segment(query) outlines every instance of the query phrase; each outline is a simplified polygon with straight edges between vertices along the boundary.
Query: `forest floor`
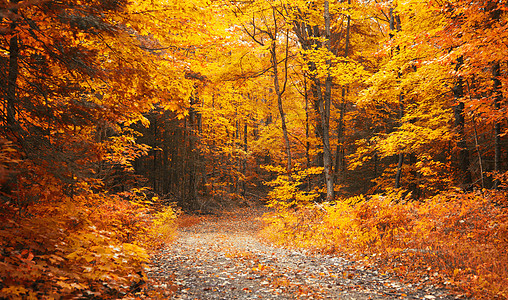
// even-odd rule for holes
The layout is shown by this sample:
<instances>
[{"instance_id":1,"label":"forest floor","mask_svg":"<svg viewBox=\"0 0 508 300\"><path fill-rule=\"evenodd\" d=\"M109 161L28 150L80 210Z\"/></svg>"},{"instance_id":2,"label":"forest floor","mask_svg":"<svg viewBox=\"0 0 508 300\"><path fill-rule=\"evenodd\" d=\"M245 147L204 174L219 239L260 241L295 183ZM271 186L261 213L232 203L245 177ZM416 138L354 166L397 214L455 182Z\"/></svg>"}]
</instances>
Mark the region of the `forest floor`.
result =
<instances>
[{"instance_id":1,"label":"forest floor","mask_svg":"<svg viewBox=\"0 0 508 300\"><path fill-rule=\"evenodd\" d=\"M223 213L219 216L201 217L199 222L188 221L179 230L177 239L153 257L153 264L146 270L151 283L147 289L158 290L163 298L174 299L355 299L457 299L446 290L422 283L412 285L402 283L399 278L381 273L374 268L356 263L348 255L321 255L300 250L288 249L273 246L263 241L259 234L262 223L261 217L266 208L249 208Z\"/></svg>"}]
</instances>

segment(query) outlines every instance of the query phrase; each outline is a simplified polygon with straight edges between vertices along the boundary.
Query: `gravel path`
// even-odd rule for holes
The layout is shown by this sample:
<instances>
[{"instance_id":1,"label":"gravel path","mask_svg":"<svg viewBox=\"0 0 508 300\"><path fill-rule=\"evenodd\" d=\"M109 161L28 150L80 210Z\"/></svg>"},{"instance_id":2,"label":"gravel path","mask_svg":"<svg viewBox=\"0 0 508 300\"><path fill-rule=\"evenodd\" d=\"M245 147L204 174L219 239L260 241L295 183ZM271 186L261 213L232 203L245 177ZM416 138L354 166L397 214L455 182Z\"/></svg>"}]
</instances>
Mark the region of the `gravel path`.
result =
<instances>
[{"instance_id":1,"label":"gravel path","mask_svg":"<svg viewBox=\"0 0 508 300\"><path fill-rule=\"evenodd\" d=\"M264 209L248 209L232 213L226 213L221 217L207 218L197 225L180 229L178 239L154 257L154 263L147 271L148 276L159 283L153 288L163 289L167 298L174 299L356 299L455 299L451 296L447 296L447 291L437 289L432 286L409 286L369 268L355 266L351 261L344 257L312 254L304 252L274 247L261 242L257 234L261 224L260 218Z\"/></svg>"}]
</instances>

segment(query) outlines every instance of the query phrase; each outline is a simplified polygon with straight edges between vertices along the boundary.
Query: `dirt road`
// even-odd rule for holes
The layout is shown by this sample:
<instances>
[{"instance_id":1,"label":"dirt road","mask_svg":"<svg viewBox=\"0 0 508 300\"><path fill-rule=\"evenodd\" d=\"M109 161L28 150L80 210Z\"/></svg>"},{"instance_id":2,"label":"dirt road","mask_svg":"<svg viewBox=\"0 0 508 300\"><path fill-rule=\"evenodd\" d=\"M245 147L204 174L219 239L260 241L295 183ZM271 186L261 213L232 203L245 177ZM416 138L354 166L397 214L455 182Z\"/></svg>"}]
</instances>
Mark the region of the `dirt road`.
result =
<instances>
[{"instance_id":1,"label":"dirt road","mask_svg":"<svg viewBox=\"0 0 508 300\"><path fill-rule=\"evenodd\" d=\"M455 299L443 290L439 290L431 286L418 286L404 285L388 275L382 274L372 268L359 266L345 256L318 255L294 250L275 247L262 242L258 235L261 224L262 207L257 209L247 209L221 214L221 217L207 217L198 224L180 229L178 239L154 257L154 263L147 272L149 276L157 281L155 288L163 290L167 298L176 299L356 299Z\"/></svg>"}]
</instances>

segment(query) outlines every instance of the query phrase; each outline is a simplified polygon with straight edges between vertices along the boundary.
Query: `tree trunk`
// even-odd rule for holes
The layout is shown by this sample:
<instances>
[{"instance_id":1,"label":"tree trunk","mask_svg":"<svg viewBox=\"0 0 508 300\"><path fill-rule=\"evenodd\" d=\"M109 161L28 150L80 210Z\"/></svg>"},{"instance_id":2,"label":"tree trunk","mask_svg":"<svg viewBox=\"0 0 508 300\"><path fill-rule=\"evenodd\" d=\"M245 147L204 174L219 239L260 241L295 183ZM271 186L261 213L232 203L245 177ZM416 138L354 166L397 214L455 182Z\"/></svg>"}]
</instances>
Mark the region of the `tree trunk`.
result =
<instances>
[{"instance_id":1,"label":"tree trunk","mask_svg":"<svg viewBox=\"0 0 508 300\"><path fill-rule=\"evenodd\" d=\"M500 63L501 62L497 61L493 62L492 71L493 86L493 90L494 106L496 113L500 110L500 104L502 101L503 96L501 90L501 82L499 78L501 74L500 69ZM494 128L494 148L495 152L494 159L494 172L501 172L502 168L501 163L501 124L497 119ZM499 6L501 2L491 0L486 3L487 10L489 10L491 19L496 23L500 22L502 11ZM495 180L492 188L497 188L499 184L499 180Z\"/></svg>"},{"instance_id":2,"label":"tree trunk","mask_svg":"<svg viewBox=\"0 0 508 300\"><path fill-rule=\"evenodd\" d=\"M501 81L499 80L500 72L500 66L499 62L496 62L493 67L492 73L493 77L494 85L493 84L494 104L495 109L497 112L500 108L500 104L502 97L500 90L501 86ZM500 163L501 161L501 145L500 141L501 129L501 125L499 121L496 121L495 126L495 165L494 170L498 173L501 169Z\"/></svg>"},{"instance_id":3,"label":"tree trunk","mask_svg":"<svg viewBox=\"0 0 508 300\"><path fill-rule=\"evenodd\" d=\"M242 182L242 186L241 195L245 197L246 193L247 185L246 186L247 170L247 161L248 141L248 129L247 122L245 122L244 125L243 148L244 152L244 156L242 159L242 173L244 177Z\"/></svg>"},{"instance_id":4,"label":"tree trunk","mask_svg":"<svg viewBox=\"0 0 508 300\"><path fill-rule=\"evenodd\" d=\"M157 150L158 146L157 141L158 130L157 126L158 126L157 122L157 118L156 114L153 123L152 121L153 127L153 133L154 143L152 151L153 151L153 159L152 170L151 172L153 177L152 184L153 191L157 193L158 192L157 188L157 174L158 176L157 167L158 162L157 159Z\"/></svg>"},{"instance_id":5,"label":"tree trunk","mask_svg":"<svg viewBox=\"0 0 508 300\"><path fill-rule=\"evenodd\" d=\"M7 124L11 127L15 125L16 121L16 109L15 111L17 81L18 73L18 57L19 55L18 38L15 33L10 39L9 48L9 66L7 88L6 111ZM10 28L14 32L17 25L16 22L12 22ZM17 9L12 9L13 13L17 13ZM16 3L19 1L15 0L10 3Z\"/></svg>"},{"instance_id":6,"label":"tree trunk","mask_svg":"<svg viewBox=\"0 0 508 300\"><path fill-rule=\"evenodd\" d=\"M282 98L285 91L287 80L287 71L288 73L287 65L289 46L289 32L286 33L286 48L285 71L285 75L283 87L281 88L279 83L278 64L276 49L277 37L277 26L275 32L271 37L272 38L270 51L271 55L271 61L274 75L273 78L275 93L276 91L278 109L281 119L281 125L283 133L285 144L287 159L287 165L286 167L288 175L290 174L292 166L291 155L291 151L289 138L287 130L286 119L283 107ZM275 7L274 9L274 19L275 17Z\"/></svg>"},{"instance_id":7,"label":"tree trunk","mask_svg":"<svg viewBox=\"0 0 508 300\"><path fill-rule=\"evenodd\" d=\"M321 106L322 110L321 117L323 129L323 160L325 180L327 193L326 200L331 202L334 198L334 185L332 163L332 157L330 145L329 131L330 131L329 125L330 113L331 95L332 79L329 69L325 82L325 91ZM329 1L325 0L324 5L325 33L325 45L328 51L331 51L331 43L330 39L331 33L331 27L329 7ZM331 61L327 59L327 67L331 68Z\"/></svg>"},{"instance_id":8,"label":"tree trunk","mask_svg":"<svg viewBox=\"0 0 508 300\"><path fill-rule=\"evenodd\" d=\"M338 180L339 174L345 170L344 155L344 125L345 103L345 98L346 92L345 88L342 88L342 100L339 107L340 113L339 118L337 122L337 143L335 161L336 159L335 166L335 172L336 180Z\"/></svg>"},{"instance_id":9,"label":"tree trunk","mask_svg":"<svg viewBox=\"0 0 508 300\"><path fill-rule=\"evenodd\" d=\"M472 179L471 174L469 170L470 164L469 158L469 154L465 137L464 129L465 125L464 110L464 103L462 100L464 94L463 91L463 81L461 77L459 77L453 89L454 97L457 103L454 107L455 129L458 135L459 141L458 139L457 145L459 149L459 167L463 180L463 184L469 187L472 183ZM455 69L459 70L463 62L463 58L462 57L458 59Z\"/></svg>"},{"instance_id":10,"label":"tree trunk","mask_svg":"<svg viewBox=\"0 0 508 300\"><path fill-rule=\"evenodd\" d=\"M330 146L329 127L332 81L331 74L328 72L324 84L313 74L312 81L311 90L315 100L314 107L319 117L316 121L316 134L321 140L323 145L322 162L320 162L321 158L318 155L318 161L317 165L322 165L324 169L323 175L326 187L327 193L326 199L329 201L334 199L333 164L333 160ZM321 47L325 47L331 52L331 44L330 40L331 32L331 18L329 10L329 1L324 1L324 12L323 16L325 21L325 27L324 36L325 40L324 45L317 42L322 37L318 26L312 26L303 22L295 21L293 29L299 40L304 50L317 50ZM314 62L307 61L310 71L316 71L317 67ZM326 64L329 69L331 65L331 61L327 60Z\"/></svg>"},{"instance_id":11,"label":"tree trunk","mask_svg":"<svg viewBox=\"0 0 508 300\"><path fill-rule=\"evenodd\" d=\"M501 82L499 78L500 74L500 66L499 62L495 62L493 66L492 72L494 85L493 83L494 105L496 113L500 110L500 104L502 100L501 86ZM494 145L495 150L494 165L494 171L498 173L501 172L501 124L497 119L494 128L494 140L495 138ZM495 180L492 188L498 188L499 180Z\"/></svg>"},{"instance_id":12,"label":"tree trunk","mask_svg":"<svg viewBox=\"0 0 508 300\"><path fill-rule=\"evenodd\" d=\"M189 130L188 134L189 140L188 156L189 154L188 165L188 172L189 176L188 189L188 193L189 201L191 201L191 205L195 208L199 207L198 199L197 184L197 161L199 156L197 146L197 129L199 114L195 107L197 100L197 95L195 94L190 97L189 120Z\"/></svg>"},{"instance_id":13,"label":"tree trunk","mask_svg":"<svg viewBox=\"0 0 508 300\"><path fill-rule=\"evenodd\" d=\"M393 7L390 6L389 13L390 38L393 38L393 30L401 31L400 17L393 12ZM404 158L404 153L401 151L398 155L398 160L396 173L395 178L395 188L397 189L401 187L400 182L402 174L402 170ZM404 96L401 92L399 95L399 119L401 123L404 115ZM397 79L401 77L400 71L397 75Z\"/></svg>"},{"instance_id":14,"label":"tree trunk","mask_svg":"<svg viewBox=\"0 0 508 300\"><path fill-rule=\"evenodd\" d=\"M323 136L323 130L321 116L320 105L322 101L322 97L321 83L316 78L312 78L311 89L312 94L314 99L312 106L315 112L317 117L313 120L315 125L314 130L315 136L322 140ZM319 151L314 159L314 164L317 166L323 166L323 153ZM311 64L310 70L315 71L317 69L315 65Z\"/></svg>"},{"instance_id":15,"label":"tree trunk","mask_svg":"<svg viewBox=\"0 0 508 300\"><path fill-rule=\"evenodd\" d=\"M306 136L305 153L307 165L307 169L311 167L310 152L310 145L309 118L308 98L307 83L307 74L304 74L304 88L305 110L305 114L306 118L305 123L305 130ZM306 190L310 192L310 176L307 176L307 185Z\"/></svg>"},{"instance_id":16,"label":"tree trunk","mask_svg":"<svg viewBox=\"0 0 508 300\"><path fill-rule=\"evenodd\" d=\"M340 105L340 114L337 126L338 126L338 139L336 151L336 165L335 174L338 179L338 177L340 172L344 172L346 170L345 165L345 155L344 146L345 140L344 131L344 118L346 107L346 89L344 86L342 89L342 101ZM347 19L344 56L346 59L349 55L350 31L350 26L351 18L348 14ZM351 5L351 0L348 0L348 4Z\"/></svg>"},{"instance_id":17,"label":"tree trunk","mask_svg":"<svg viewBox=\"0 0 508 300\"><path fill-rule=\"evenodd\" d=\"M400 182L400 181L402 174L402 170L404 158L404 153L402 150L398 155L398 161L396 174L395 179L395 188L397 189L401 187ZM404 115L404 108L403 101L404 97L401 93L399 96L399 120L403 120L402 119Z\"/></svg>"},{"instance_id":18,"label":"tree trunk","mask_svg":"<svg viewBox=\"0 0 508 300\"><path fill-rule=\"evenodd\" d=\"M404 153L400 153L398 156L397 173L396 171L395 182L395 187L396 189L400 188L401 171L402 169L404 158Z\"/></svg>"}]
</instances>

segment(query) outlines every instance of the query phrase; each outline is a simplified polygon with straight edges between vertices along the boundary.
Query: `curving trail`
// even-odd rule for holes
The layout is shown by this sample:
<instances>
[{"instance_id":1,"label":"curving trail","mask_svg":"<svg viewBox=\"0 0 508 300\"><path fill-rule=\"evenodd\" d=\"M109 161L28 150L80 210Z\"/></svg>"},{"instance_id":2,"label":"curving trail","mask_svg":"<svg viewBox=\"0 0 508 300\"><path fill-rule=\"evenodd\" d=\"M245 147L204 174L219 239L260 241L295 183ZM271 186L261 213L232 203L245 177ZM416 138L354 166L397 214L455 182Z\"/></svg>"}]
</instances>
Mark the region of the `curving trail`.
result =
<instances>
[{"instance_id":1,"label":"curving trail","mask_svg":"<svg viewBox=\"0 0 508 300\"><path fill-rule=\"evenodd\" d=\"M221 217L206 218L199 224L180 229L178 239L154 257L154 263L147 271L148 276L159 283L151 287L164 291L165 297L172 299L355 299L455 299L445 290L439 290L431 286L411 286L405 285L386 275L379 274L376 270L354 266L352 261L340 256L320 255L274 247L261 242L257 234L261 224L260 218L264 210L251 208L228 213L223 213Z\"/></svg>"}]
</instances>

